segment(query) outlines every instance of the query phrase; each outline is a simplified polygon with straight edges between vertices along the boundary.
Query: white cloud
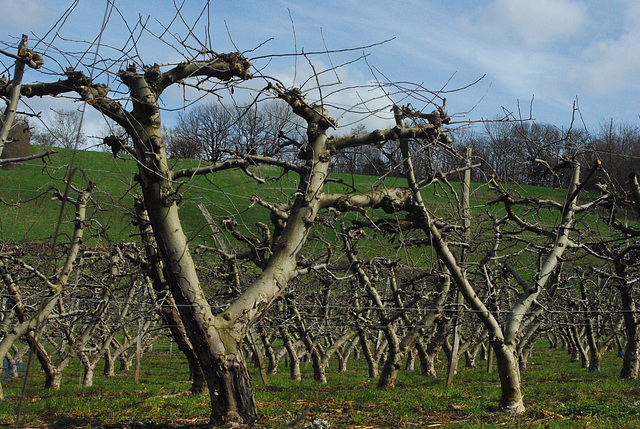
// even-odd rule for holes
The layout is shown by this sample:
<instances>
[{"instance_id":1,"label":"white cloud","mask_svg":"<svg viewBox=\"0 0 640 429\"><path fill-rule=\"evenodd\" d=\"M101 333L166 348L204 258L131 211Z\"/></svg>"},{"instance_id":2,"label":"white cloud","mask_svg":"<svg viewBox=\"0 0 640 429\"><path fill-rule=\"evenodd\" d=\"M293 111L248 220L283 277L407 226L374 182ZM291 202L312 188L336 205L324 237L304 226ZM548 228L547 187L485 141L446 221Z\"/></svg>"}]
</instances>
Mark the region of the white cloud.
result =
<instances>
[{"instance_id":1,"label":"white cloud","mask_svg":"<svg viewBox=\"0 0 640 429\"><path fill-rule=\"evenodd\" d=\"M585 89L597 95L605 94L610 91L616 91L633 89L637 90L640 86L638 79L640 72L640 30L637 26L637 20L640 16L640 5L634 2L628 6L621 18L620 27L620 33L606 39L596 40L584 56L585 60L583 78Z\"/></svg>"},{"instance_id":2,"label":"white cloud","mask_svg":"<svg viewBox=\"0 0 640 429\"><path fill-rule=\"evenodd\" d=\"M571 0L496 0L494 3L481 12L480 21L474 24L477 30L493 38L495 42L509 43L513 41L531 47L537 47L576 35L583 30L588 22L586 8L584 4Z\"/></svg>"},{"instance_id":3,"label":"white cloud","mask_svg":"<svg viewBox=\"0 0 640 429\"><path fill-rule=\"evenodd\" d=\"M319 103L322 95L322 101L331 116L337 120L338 126L335 134L344 134L349 132L354 125L362 124L367 131L393 127L393 116L390 112L391 98L385 89L381 88L369 78L365 77L355 65L338 68L335 72L331 71L319 74L320 91L312 70L306 60L299 60L297 70L291 67L283 69L273 76L289 87L293 87L295 74L295 86L299 86L306 82L302 89L306 100L310 103ZM316 73L331 68L330 64L316 58L313 62Z\"/></svg>"},{"instance_id":4,"label":"white cloud","mask_svg":"<svg viewBox=\"0 0 640 429\"><path fill-rule=\"evenodd\" d=\"M610 91L618 91L632 86L638 89L638 83L637 79L640 72L640 32L634 31L624 35L616 40L600 42L589 54L589 61L584 68L584 78L587 90L596 94L604 94Z\"/></svg>"}]
</instances>

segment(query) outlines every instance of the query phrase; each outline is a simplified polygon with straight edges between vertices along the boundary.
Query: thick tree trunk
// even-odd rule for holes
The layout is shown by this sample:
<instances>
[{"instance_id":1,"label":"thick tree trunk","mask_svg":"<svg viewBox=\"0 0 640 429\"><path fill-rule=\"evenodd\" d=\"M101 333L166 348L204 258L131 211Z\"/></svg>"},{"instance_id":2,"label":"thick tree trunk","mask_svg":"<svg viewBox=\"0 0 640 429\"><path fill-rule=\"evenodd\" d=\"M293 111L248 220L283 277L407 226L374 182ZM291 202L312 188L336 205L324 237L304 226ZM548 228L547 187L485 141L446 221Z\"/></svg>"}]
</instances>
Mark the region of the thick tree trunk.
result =
<instances>
[{"instance_id":1,"label":"thick tree trunk","mask_svg":"<svg viewBox=\"0 0 640 429\"><path fill-rule=\"evenodd\" d=\"M84 372L83 371L82 385L85 387L89 387L93 386L93 379L95 368L95 364L91 364L90 362L84 363L86 362L83 362Z\"/></svg>"},{"instance_id":2,"label":"thick tree trunk","mask_svg":"<svg viewBox=\"0 0 640 429\"><path fill-rule=\"evenodd\" d=\"M438 354L442 348L443 344L445 343L447 334L452 322L450 318L437 323L435 331L433 335L430 339L425 351L426 353L424 359L421 357L421 371L424 376L436 378L437 376L435 365Z\"/></svg>"},{"instance_id":3,"label":"thick tree trunk","mask_svg":"<svg viewBox=\"0 0 640 429\"><path fill-rule=\"evenodd\" d=\"M325 384L327 383L326 370L326 366L323 364L321 355L317 348L318 347L314 347L310 353L312 364L314 379L317 383Z\"/></svg>"},{"instance_id":4,"label":"thick tree trunk","mask_svg":"<svg viewBox=\"0 0 640 429\"><path fill-rule=\"evenodd\" d=\"M500 407L513 414L522 414L525 410L521 389L519 364L515 347L508 346L501 341L491 341L491 345L495 355L501 387Z\"/></svg>"},{"instance_id":5,"label":"thick tree trunk","mask_svg":"<svg viewBox=\"0 0 640 429\"><path fill-rule=\"evenodd\" d=\"M389 336L387 336L389 346L387 351L387 355L381 370L379 380L377 386L378 389L386 390L395 387L395 382L398 372L401 368L402 359L404 355L399 351L399 342L392 327L385 327L385 331L391 330L391 336L393 340L389 342Z\"/></svg>"},{"instance_id":6,"label":"thick tree trunk","mask_svg":"<svg viewBox=\"0 0 640 429\"><path fill-rule=\"evenodd\" d=\"M172 295L169 293L162 261L159 257L157 245L153 235L153 230L150 224L148 213L142 198L136 197L134 205L136 213L136 218L144 246L147 262L145 270L152 285L156 301L162 303L158 308L158 312L169 329L172 337L179 349L186 357L190 373L189 379L192 383L190 390L193 394L200 394L206 391L206 382L197 356L189 340Z\"/></svg>"},{"instance_id":7,"label":"thick tree trunk","mask_svg":"<svg viewBox=\"0 0 640 429\"><path fill-rule=\"evenodd\" d=\"M134 355L133 353L124 352L119 355L118 359L119 363L119 371L122 372L126 372L130 371Z\"/></svg>"},{"instance_id":8,"label":"thick tree trunk","mask_svg":"<svg viewBox=\"0 0 640 429\"><path fill-rule=\"evenodd\" d=\"M45 388L49 389L56 390L56 391L60 389L63 372L56 368L49 372L45 373Z\"/></svg>"},{"instance_id":9,"label":"thick tree trunk","mask_svg":"<svg viewBox=\"0 0 640 429\"><path fill-rule=\"evenodd\" d=\"M588 370L591 372L599 372L601 368L602 360L602 355L597 344L594 334L591 329L587 328L587 334L589 345L589 361Z\"/></svg>"},{"instance_id":10,"label":"thick tree trunk","mask_svg":"<svg viewBox=\"0 0 640 429\"><path fill-rule=\"evenodd\" d=\"M465 358L465 367L470 368L475 368L477 367L476 363L476 359L479 352L483 345L483 342L477 342L474 346L467 349L464 354Z\"/></svg>"},{"instance_id":11,"label":"thick tree trunk","mask_svg":"<svg viewBox=\"0 0 640 429\"><path fill-rule=\"evenodd\" d=\"M416 353L418 357L421 373L423 376L427 376L426 370L428 365L426 361L428 358L427 353L427 349L422 338L416 345Z\"/></svg>"}]
</instances>

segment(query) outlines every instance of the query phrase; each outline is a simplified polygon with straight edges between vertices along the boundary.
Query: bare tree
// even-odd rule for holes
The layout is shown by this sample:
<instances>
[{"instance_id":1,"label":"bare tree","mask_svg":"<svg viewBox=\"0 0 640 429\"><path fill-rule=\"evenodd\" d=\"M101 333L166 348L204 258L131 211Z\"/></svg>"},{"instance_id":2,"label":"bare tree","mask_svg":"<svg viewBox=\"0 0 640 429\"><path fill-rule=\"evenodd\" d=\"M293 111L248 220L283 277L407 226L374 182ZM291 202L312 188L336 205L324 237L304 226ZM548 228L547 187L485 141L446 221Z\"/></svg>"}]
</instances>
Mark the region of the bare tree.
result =
<instances>
[{"instance_id":1,"label":"bare tree","mask_svg":"<svg viewBox=\"0 0 640 429\"><path fill-rule=\"evenodd\" d=\"M26 335L33 345L37 342L34 330L39 327L52 313L58 304L61 295L68 283L78 256L85 227L86 207L95 184L90 183L86 190L78 192L78 198L74 199L59 192L56 193L56 198L69 203L75 206L75 225L73 233L64 262L59 273L53 279L37 268L20 259L14 262L18 264L18 268L7 266L8 260L0 261L0 274L16 312L17 322L10 331L5 334L0 342L0 360L4 359L9 350L15 342ZM40 302L33 306L36 310L28 312L20 292L20 279L14 278L17 271L26 271L25 279L30 280L35 278L44 283L46 287L46 291ZM0 389L0 398L3 393Z\"/></svg>"},{"instance_id":2,"label":"bare tree","mask_svg":"<svg viewBox=\"0 0 640 429\"><path fill-rule=\"evenodd\" d=\"M213 162L218 162L226 157L224 150L229 150L229 144L235 119L228 107L218 103L210 103L196 106L187 112L180 114L178 124L171 130L170 139L167 146L170 155L175 158L201 158Z\"/></svg>"},{"instance_id":3,"label":"bare tree","mask_svg":"<svg viewBox=\"0 0 640 429\"><path fill-rule=\"evenodd\" d=\"M626 185L630 173L637 172L638 157L640 156L640 127L629 123L617 123L612 119L608 121L601 123L599 130L595 133L590 142L596 158L601 160L604 166L610 173L610 177L614 185L621 189Z\"/></svg>"},{"instance_id":4,"label":"bare tree","mask_svg":"<svg viewBox=\"0 0 640 429\"><path fill-rule=\"evenodd\" d=\"M66 149L81 148L86 145L87 139L81 128L81 120L82 112L78 110L59 110L53 112L53 117L48 123L38 126L33 135L34 144L51 147L61 147Z\"/></svg>"}]
</instances>

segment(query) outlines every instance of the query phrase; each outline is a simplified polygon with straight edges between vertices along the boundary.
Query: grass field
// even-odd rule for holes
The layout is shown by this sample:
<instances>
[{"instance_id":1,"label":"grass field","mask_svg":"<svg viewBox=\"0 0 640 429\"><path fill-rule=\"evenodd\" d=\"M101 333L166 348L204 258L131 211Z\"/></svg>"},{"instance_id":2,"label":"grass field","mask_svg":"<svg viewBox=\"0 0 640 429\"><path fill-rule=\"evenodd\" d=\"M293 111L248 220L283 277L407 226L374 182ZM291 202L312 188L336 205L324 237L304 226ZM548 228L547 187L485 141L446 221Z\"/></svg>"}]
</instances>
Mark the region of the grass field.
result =
<instances>
[{"instance_id":1,"label":"grass field","mask_svg":"<svg viewBox=\"0 0 640 429\"><path fill-rule=\"evenodd\" d=\"M441 378L445 362L440 363L441 379L426 379L416 372L401 372L395 391L380 391L375 388L377 380L367 379L364 362L352 360L348 373L335 374L336 363L329 368L327 386L313 383L310 364L303 365L304 379L299 383L290 382L285 367L265 385L254 375L256 397L261 415L258 427L281 428L303 414L305 423L318 419L328 420L332 427L370 428L423 427L479 427L499 425L529 427L640 427L640 388L636 382L619 381L618 374L621 363L612 351L606 356L601 373L590 373L569 361L566 352L538 346L522 379L527 413L514 419L497 410L500 392L497 374L481 369L461 368L454 385L446 388ZM80 386L80 368L72 365L67 371L60 392L42 391L43 375L33 370L24 393L22 425L29 427L137 427L141 425L199 425L207 422L209 397L189 395L188 369L183 359L177 352L170 354L166 346L144 356L140 385L134 385L131 372L108 378L96 375L95 386L87 389ZM87 245L133 239L129 213L136 188L133 179L137 167L131 159L114 160L108 153L79 152L73 157L72 152L61 150L52 159L52 167L45 171L40 161L9 169L0 169L0 220L1 239L12 241L50 240L59 215L60 203L51 200L52 188L64 189L61 181L71 164L80 168L74 172L74 183L81 188L87 180L96 181L95 202L89 215L93 222L85 238ZM225 216L232 216L248 231L256 221L269 222L267 210L256 206L249 209L251 195L257 194L269 202L286 202L296 188L293 175L261 186L241 172L229 171L210 177L198 177L178 187L183 197L179 207L185 230L191 241L206 239L206 222L196 205L203 202L218 222ZM22 391L22 379L13 379L3 387L9 398L0 403L0 425L12 425ZM429 188L423 192L430 208L436 215L453 211L447 188ZM364 192L380 183L376 176L332 176ZM517 191L523 194L561 200L566 191L520 186ZM484 185L476 184L472 200L479 214L485 210L481 205L496 196ZM550 222L554 216L549 210L534 213L538 222ZM73 216L70 212L63 215L62 233L69 232ZM330 192L347 192L350 187L332 182L328 186ZM279 172L263 168L260 176L277 177ZM197 161L182 161L176 166L180 168L195 166ZM388 179L387 185L404 185L401 179ZM379 246L377 252L386 251L387 247Z\"/></svg>"},{"instance_id":2,"label":"grass field","mask_svg":"<svg viewBox=\"0 0 640 429\"><path fill-rule=\"evenodd\" d=\"M319 385L313 381L311 364L302 364L303 382L293 382L288 379L287 370L281 365L278 374L271 376L266 387L254 372L255 395L260 415L257 427L281 428L300 416L304 416L300 428L316 419L328 420L331 428L359 428L492 427L627 428L640 427L640 387L637 381L622 381L617 377L621 362L612 351L606 354L602 372L590 373L577 363L569 363L569 357L564 350L553 350L540 345L534 349L528 369L522 374L527 413L515 418L496 409L500 393L496 372L487 374L484 361L478 361L479 368L460 368L453 386L447 388L442 380L446 359L440 361L438 379L424 378L417 372L400 372L396 390L380 391L375 388L377 380L367 378L363 361L351 360L347 373L336 374L337 364L332 362L328 371L329 384ZM206 424L208 415L208 395L193 396L189 393L188 370L182 355L161 345L143 357L139 386L133 384L133 373L122 373L110 378L96 374L94 388L81 388L79 367L68 368L60 392L44 391L42 376L37 370L30 375L25 393L21 422L22 427L198 427ZM8 398L0 403L0 425L11 425L15 423L16 410L22 390L23 378L10 380L4 385Z\"/></svg>"},{"instance_id":3,"label":"grass field","mask_svg":"<svg viewBox=\"0 0 640 429\"><path fill-rule=\"evenodd\" d=\"M87 231L85 241L88 245L129 240L134 229L131 225L131 213L133 205L133 195L139 191L134 178L138 168L135 161L126 154L115 160L110 153L81 151L75 152L59 148L48 160L48 167L40 160L30 161L24 165L0 169L0 238L9 241L47 240L51 238L60 215L60 202L51 198L55 189L63 193L65 186L62 180L68 175L70 167L74 168L73 182L76 187L84 188L89 181L94 182L93 203L89 205L87 217L92 219L92 229ZM180 212L186 234L192 240L199 240L207 225L197 205L203 203L218 222L225 216L234 217L242 230L250 230L256 222L270 223L267 209L255 206L249 210L251 195L258 195L269 203L287 203L296 189L295 173L280 177L280 169L257 167L255 174L268 180L262 186L241 171L229 170L205 177L199 176L175 186L180 194ZM336 174L331 176L335 181L327 184L326 192L345 193L353 191L366 192L383 184L378 177ZM425 188L423 194L434 216L448 218L455 214L455 201L448 188L438 185ZM559 200L565 197L565 190L525 186L513 188L519 193ZM474 184L471 206L480 206L497 196L483 184ZM67 234L71 232L73 215L68 205L62 218L61 231ZM175 170L197 166L202 163L195 160L171 160ZM397 178L388 178L383 181L385 186L406 186L406 180ZM543 210L535 215L542 221L551 221L554 216ZM44 151L44 147L32 147L33 154ZM452 183L453 189L460 193L459 183Z\"/></svg>"}]
</instances>

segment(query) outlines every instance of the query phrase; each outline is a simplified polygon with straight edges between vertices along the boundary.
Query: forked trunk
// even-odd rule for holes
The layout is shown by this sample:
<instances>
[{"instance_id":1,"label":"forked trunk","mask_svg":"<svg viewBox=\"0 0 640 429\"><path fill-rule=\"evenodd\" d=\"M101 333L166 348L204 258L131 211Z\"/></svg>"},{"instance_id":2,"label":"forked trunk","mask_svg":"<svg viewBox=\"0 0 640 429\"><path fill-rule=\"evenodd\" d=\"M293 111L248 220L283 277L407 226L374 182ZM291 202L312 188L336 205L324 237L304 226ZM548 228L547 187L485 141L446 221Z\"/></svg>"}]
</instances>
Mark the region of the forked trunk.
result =
<instances>
[{"instance_id":1,"label":"forked trunk","mask_svg":"<svg viewBox=\"0 0 640 429\"><path fill-rule=\"evenodd\" d=\"M132 363L134 354L130 353L123 352L119 357L119 371L122 372L128 372L131 368Z\"/></svg>"},{"instance_id":2,"label":"forked trunk","mask_svg":"<svg viewBox=\"0 0 640 429\"><path fill-rule=\"evenodd\" d=\"M387 357L381 370L377 388L383 390L392 389L395 385L395 380L396 380L398 371L401 367L402 356L396 347L389 347Z\"/></svg>"},{"instance_id":3,"label":"forked trunk","mask_svg":"<svg viewBox=\"0 0 640 429\"><path fill-rule=\"evenodd\" d=\"M349 358L351 354L355 349L358 343L358 338L354 336L350 341L348 345L341 353L337 353L338 359L338 372L343 373L347 371L347 365Z\"/></svg>"},{"instance_id":4,"label":"forked trunk","mask_svg":"<svg viewBox=\"0 0 640 429\"><path fill-rule=\"evenodd\" d=\"M290 374L290 378L295 381L300 381L301 377L300 362L294 342L286 328L283 325L280 329L280 334L282 338L283 344L287 351L289 359L288 359Z\"/></svg>"},{"instance_id":5,"label":"forked trunk","mask_svg":"<svg viewBox=\"0 0 640 429\"><path fill-rule=\"evenodd\" d=\"M428 365L426 361L428 358L427 349L423 341L421 339L416 345L416 353L418 356L420 367L421 373L423 376L427 376L427 372Z\"/></svg>"},{"instance_id":6,"label":"forked trunk","mask_svg":"<svg viewBox=\"0 0 640 429\"><path fill-rule=\"evenodd\" d=\"M89 387L93 386L93 379L95 367L95 364L84 364L84 371L83 375L82 384L85 387Z\"/></svg>"},{"instance_id":7,"label":"forked trunk","mask_svg":"<svg viewBox=\"0 0 640 429\"><path fill-rule=\"evenodd\" d=\"M368 340L366 336L366 332L361 328L358 332L358 337L361 349L367 363L368 375L370 378L374 378L378 377L378 366L377 361L373 354Z\"/></svg>"},{"instance_id":8,"label":"forked trunk","mask_svg":"<svg viewBox=\"0 0 640 429\"><path fill-rule=\"evenodd\" d=\"M270 339L266 335L264 329L262 329L260 335L264 348L264 352L268 362L266 372L269 376L277 373L277 368L279 360L279 355L276 354L272 346Z\"/></svg>"}]
</instances>

